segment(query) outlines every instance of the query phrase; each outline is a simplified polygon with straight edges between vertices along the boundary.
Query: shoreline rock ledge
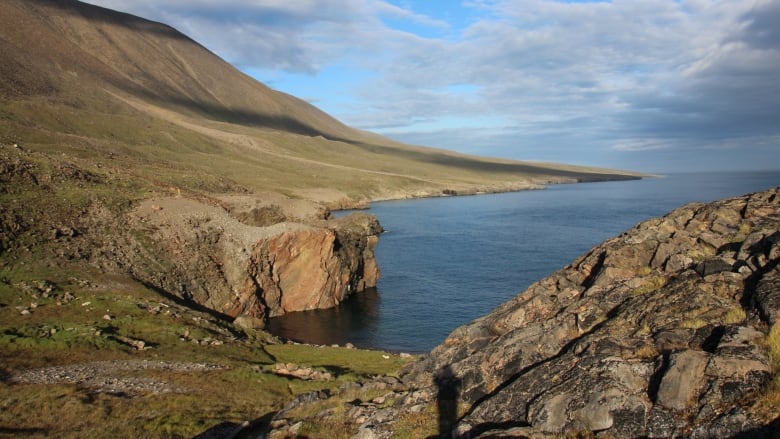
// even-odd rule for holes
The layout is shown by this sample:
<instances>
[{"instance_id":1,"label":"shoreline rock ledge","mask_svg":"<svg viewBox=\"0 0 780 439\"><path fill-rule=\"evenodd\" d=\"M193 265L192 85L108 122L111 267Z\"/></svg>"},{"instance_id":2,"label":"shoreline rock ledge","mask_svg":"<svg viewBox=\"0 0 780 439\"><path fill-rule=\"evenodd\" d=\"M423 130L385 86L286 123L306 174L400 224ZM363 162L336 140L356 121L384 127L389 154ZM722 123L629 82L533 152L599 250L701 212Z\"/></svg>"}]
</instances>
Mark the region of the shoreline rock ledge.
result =
<instances>
[{"instance_id":1,"label":"shoreline rock ledge","mask_svg":"<svg viewBox=\"0 0 780 439\"><path fill-rule=\"evenodd\" d=\"M388 439L398 433L407 438L411 427L419 436L464 439L527 438L778 438L780 434L780 187L707 204L693 203L677 209L663 217L649 220L595 247L569 265L538 282L487 315L458 328L427 355L405 367L380 400L373 400L376 382L346 384L346 388L366 391L344 405L341 389L335 397L328 392L311 392L291 402L273 418L268 438L297 437L292 430L306 423L346 426L356 439ZM319 413L312 417L295 417L297 413Z\"/></svg>"},{"instance_id":2,"label":"shoreline rock ledge","mask_svg":"<svg viewBox=\"0 0 780 439\"><path fill-rule=\"evenodd\" d=\"M780 331L780 187L766 191L706 204L688 204L660 218L652 219L597 246L565 268L536 283L488 315L456 329L440 346L405 372L404 381L410 388L427 389L433 403L437 395L453 395L459 409L443 435L462 438L545 437L576 432L601 437L686 437L699 438L732 437L777 437L780 421L778 409L780 341L767 336L773 326ZM375 427L379 435L393 426Z\"/></svg>"}]
</instances>

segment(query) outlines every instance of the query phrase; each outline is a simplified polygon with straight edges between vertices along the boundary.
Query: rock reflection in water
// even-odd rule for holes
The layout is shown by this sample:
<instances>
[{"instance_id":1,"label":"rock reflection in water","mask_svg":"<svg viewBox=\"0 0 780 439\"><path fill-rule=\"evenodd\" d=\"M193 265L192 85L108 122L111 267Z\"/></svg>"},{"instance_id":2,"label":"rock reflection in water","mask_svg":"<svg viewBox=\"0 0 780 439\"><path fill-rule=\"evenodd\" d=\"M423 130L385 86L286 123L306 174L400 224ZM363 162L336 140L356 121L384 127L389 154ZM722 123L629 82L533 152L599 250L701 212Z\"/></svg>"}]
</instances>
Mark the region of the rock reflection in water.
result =
<instances>
[{"instance_id":1,"label":"rock reflection in water","mask_svg":"<svg viewBox=\"0 0 780 439\"><path fill-rule=\"evenodd\" d=\"M376 288L370 288L362 292L351 295L348 299L335 308L290 313L279 317L269 319L266 329L273 334L283 338L305 343L326 345L351 343L358 347L374 347L378 344L376 340L380 298Z\"/></svg>"}]
</instances>

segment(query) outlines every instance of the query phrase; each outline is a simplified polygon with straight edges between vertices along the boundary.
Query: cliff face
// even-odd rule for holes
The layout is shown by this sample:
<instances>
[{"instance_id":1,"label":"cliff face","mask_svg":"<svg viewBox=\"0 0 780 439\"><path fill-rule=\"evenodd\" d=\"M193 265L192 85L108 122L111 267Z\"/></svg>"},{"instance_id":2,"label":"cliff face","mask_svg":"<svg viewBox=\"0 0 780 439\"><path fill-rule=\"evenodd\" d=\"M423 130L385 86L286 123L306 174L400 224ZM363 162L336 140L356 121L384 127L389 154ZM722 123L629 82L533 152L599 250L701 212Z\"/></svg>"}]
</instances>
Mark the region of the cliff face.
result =
<instances>
[{"instance_id":1,"label":"cliff face","mask_svg":"<svg viewBox=\"0 0 780 439\"><path fill-rule=\"evenodd\" d=\"M221 206L184 198L164 198L145 201L133 212L128 222L140 238L124 246L135 250L125 253L123 263L135 277L158 289L224 314L251 326L261 326L264 319L289 312L334 307L350 294L376 285L379 274L373 251L382 229L375 217L360 213L336 220L301 220L262 227L242 223Z\"/></svg>"},{"instance_id":2,"label":"cliff face","mask_svg":"<svg viewBox=\"0 0 780 439\"><path fill-rule=\"evenodd\" d=\"M257 243L251 255L248 272L251 276L239 297L249 300L240 300L237 304L242 311L231 310L231 315L247 312L246 303L252 303L252 298L261 298L270 317L290 312L335 307L350 294L376 285L380 274L372 251L378 241L377 235L381 230L375 218L360 214L356 215L336 224L335 228L317 228L282 233Z\"/></svg>"},{"instance_id":3,"label":"cliff face","mask_svg":"<svg viewBox=\"0 0 780 439\"><path fill-rule=\"evenodd\" d=\"M322 204L272 193L207 195L168 190L176 195L139 200L120 191L122 183L62 159L51 160L44 154L27 152L22 148L0 146L0 196L6 201L0 205L0 267L31 265L53 268L70 274L95 270L121 276L129 275L160 293L235 319L242 324L260 327L265 319L288 312L333 307L350 295L376 285L380 274L373 253L382 229L375 216L357 213L338 219L324 219L329 215Z\"/></svg>"},{"instance_id":4,"label":"cliff face","mask_svg":"<svg viewBox=\"0 0 780 439\"><path fill-rule=\"evenodd\" d=\"M761 410L761 395L768 391L773 374L766 343L768 328L780 320L780 190L774 190L704 205L695 203L676 210L662 218L654 219L600 245L565 268L538 283L488 315L457 329L421 363L417 364L406 379L415 386L455 396L463 414L452 420L457 437L517 437L583 431L621 437L724 437L758 428L774 420L776 410Z\"/></svg>"}]
</instances>

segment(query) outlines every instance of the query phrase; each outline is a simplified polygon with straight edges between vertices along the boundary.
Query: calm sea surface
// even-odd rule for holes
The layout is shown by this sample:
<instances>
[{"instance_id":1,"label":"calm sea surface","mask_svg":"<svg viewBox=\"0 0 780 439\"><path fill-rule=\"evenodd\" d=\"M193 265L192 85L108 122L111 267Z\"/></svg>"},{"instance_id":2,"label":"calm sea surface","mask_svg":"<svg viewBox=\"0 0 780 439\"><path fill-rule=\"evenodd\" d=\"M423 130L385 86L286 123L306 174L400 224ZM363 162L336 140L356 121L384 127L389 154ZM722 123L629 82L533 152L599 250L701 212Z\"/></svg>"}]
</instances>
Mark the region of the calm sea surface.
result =
<instances>
[{"instance_id":1,"label":"calm sea surface","mask_svg":"<svg viewBox=\"0 0 780 439\"><path fill-rule=\"evenodd\" d=\"M382 276L376 289L355 295L336 309L294 313L270 320L269 331L286 338L317 344L352 343L357 346L396 351L425 352L437 345L455 328L489 312L536 281L563 267L600 242L632 227L643 220L662 215L688 202L709 201L780 186L779 172L674 174L661 178L635 181L556 185L543 190L490 195L410 200L374 203L369 211L376 215L387 232L381 236L376 253Z\"/></svg>"}]
</instances>

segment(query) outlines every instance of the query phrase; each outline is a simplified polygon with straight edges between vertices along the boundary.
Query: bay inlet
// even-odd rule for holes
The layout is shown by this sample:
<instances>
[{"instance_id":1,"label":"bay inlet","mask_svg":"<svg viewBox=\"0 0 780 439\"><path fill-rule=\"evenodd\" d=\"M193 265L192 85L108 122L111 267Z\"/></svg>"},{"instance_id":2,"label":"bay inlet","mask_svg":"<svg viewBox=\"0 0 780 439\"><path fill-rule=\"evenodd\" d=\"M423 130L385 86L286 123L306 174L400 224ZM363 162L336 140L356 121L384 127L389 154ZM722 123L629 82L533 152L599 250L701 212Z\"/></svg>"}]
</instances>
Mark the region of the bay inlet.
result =
<instances>
[{"instance_id":1,"label":"bay inlet","mask_svg":"<svg viewBox=\"0 0 780 439\"><path fill-rule=\"evenodd\" d=\"M314 344L353 344L359 347L408 352L427 352L442 341L453 329L483 315L524 290L532 283L565 266L597 244L630 228L644 220L661 215L690 202L706 202L780 186L780 171L767 172L674 174L641 180L578 184L553 185L543 190L472 196L406 200L375 203L370 209L387 231L381 236L376 255L382 274L377 288L355 295L334 309L293 313L269 320L268 330L284 338Z\"/></svg>"}]
</instances>

